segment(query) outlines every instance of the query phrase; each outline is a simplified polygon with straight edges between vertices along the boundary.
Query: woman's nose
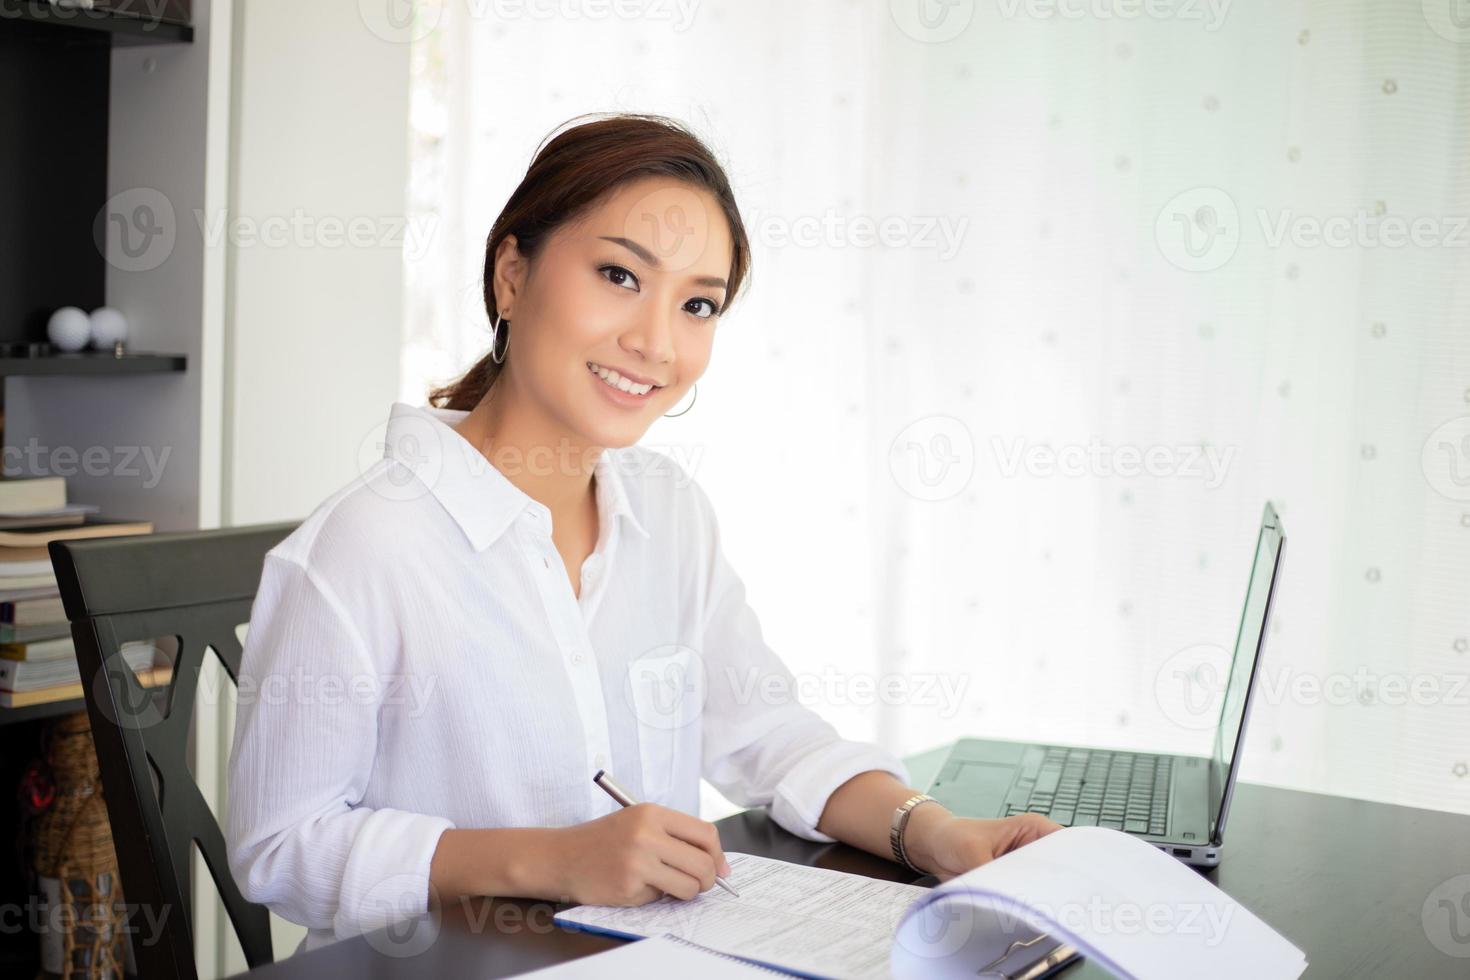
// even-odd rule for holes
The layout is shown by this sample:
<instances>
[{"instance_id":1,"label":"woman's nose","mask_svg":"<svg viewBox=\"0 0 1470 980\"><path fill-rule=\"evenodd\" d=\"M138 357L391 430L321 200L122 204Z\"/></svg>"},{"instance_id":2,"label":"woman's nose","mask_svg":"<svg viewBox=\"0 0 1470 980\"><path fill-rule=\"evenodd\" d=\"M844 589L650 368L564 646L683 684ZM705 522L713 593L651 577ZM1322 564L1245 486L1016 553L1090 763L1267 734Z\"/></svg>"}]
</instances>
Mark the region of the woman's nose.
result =
<instances>
[{"instance_id":1,"label":"woman's nose","mask_svg":"<svg viewBox=\"0 0 1470 980\"><path fill-rule=\"evenodd\" d=\"M673 357L673 340L671 318L667 313L650 313L626 332L621 341L623 348L639 353L647 362L660 363L670 361Z\"/></svg>"}]
</instances>

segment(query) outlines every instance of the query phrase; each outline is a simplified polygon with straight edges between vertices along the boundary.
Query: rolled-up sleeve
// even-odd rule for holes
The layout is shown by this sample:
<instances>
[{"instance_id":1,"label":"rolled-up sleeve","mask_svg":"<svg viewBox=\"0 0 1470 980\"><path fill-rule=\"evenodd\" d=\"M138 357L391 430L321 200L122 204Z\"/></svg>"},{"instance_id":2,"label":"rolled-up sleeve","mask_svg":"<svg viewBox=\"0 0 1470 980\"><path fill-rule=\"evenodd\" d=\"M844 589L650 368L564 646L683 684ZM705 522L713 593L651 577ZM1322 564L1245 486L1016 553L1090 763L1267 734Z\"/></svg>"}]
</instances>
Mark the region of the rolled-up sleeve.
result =
<instances>
[{"instance_id":1,"label":"rolled-up sleeve","mask_svg":"<svg viewBox=\"0 0 1470 980\"><path fill-rule=\"evenodd\" d=\"M383 686L362 635L328 584L296 561L273 554L268 556L251 614L240 673L235 731L229 763L225 830L229 868L243 896L296 923L348 937L421 912L428 907L429 868L441 833L454 825L442 816L360 805L374 763Z\"/></svg>"},{"instance_id":2,"label":"rolled-up sleeve","mask_svg":"<svg viewBox=\"0 0 1470 980\"><path fill-rule=\"evenodd\" d=\"M773 819L786 830L812 841L831 842L834 838L816 829L831 793L853 776L872 770L887 771L906 784L910 776L901 760L876 745L842 738L831 724L799 701L794 675L764 641L758 619L746 599L744 586L723 553L718 523L706 493L691 479L697 521L690 534L698 541L695 553L704 586L699 597L702 627L700 652L706 689L702 717L702 764L704 777L732 801L743 806L768 806Z\"/></svg>"}]
</instances>

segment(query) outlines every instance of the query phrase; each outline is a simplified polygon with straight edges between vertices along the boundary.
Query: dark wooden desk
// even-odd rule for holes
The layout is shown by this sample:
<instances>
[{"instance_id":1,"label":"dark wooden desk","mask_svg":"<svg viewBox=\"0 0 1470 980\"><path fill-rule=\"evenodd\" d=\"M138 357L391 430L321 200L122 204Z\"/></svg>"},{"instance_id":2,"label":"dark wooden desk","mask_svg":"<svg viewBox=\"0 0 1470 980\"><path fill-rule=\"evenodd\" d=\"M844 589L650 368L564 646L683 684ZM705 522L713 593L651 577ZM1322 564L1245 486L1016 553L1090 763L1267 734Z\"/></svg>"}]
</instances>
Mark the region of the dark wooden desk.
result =
<instances>
[{"instance_id":1,"label":"dark wooden desk","mask_svg":"<svg viewBox=\"0 0 1470 980\"><path fill-rule=\"evenodd\" d=\"M1309 977L1470 977L1470 817L1242 783L1233 806L1223 863L1206 876L1306 952ZM506 976L609 949L620 941L562 929L550 921L557 907L543 901L475 899L452 903L397 930L384 930L291 957L247 974L253 980L347 976L376 978ZM889 862L841 844L817 844L786 834L760 811L746 811L718 823L724 848L891 880L913 881L915 877ZM945 750L938 750L909 759L914 785L927 785ZM1099 966L1086 961L1062 971L1066 980L1086 980L1111 976ZM1427 902L1435 888L1462 874L1450 908Z\"/></svg>"}]
</instances>

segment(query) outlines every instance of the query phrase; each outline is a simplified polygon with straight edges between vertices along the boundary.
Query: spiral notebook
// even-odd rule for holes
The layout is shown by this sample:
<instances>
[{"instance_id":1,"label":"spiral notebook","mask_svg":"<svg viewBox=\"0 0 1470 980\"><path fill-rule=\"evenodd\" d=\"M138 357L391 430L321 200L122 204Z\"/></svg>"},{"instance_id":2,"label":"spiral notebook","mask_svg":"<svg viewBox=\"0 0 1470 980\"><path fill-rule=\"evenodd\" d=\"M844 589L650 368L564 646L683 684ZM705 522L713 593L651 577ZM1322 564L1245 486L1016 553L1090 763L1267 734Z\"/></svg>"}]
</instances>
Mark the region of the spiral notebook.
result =
<instances>
[{"instance_id":1,"label":"spiral notebook","mask_svg":"<svg viewBox=\"0 0 1470 980\"><path fill-rule=\"evenodd\" d=\"M752 964L726 954L675 936L666 934L633 942L611 950L522 975L547 980L606 980L610 978L629 978L633 980L649 980L660 977L697 977L703 980L740 980L744 978L781 976L780 972Z\"/></svg>"}]
</instances>

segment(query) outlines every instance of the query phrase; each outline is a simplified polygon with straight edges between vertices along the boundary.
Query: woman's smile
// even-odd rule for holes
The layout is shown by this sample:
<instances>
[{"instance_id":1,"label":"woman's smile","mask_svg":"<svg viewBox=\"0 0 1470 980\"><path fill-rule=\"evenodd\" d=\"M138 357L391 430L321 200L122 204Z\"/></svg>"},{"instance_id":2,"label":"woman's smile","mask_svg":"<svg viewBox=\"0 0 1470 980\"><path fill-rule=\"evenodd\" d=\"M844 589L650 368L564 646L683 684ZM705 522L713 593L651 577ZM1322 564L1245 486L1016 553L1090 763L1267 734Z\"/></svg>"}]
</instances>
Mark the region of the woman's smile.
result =
<instances>
[{"instance_id":1,"label":"woman's smile","mask_svg":"<svg viewBox=\"0 0 1470 980\"><path fill-rule=\"evenodd\" d=\"M589 361L586 366L597 387L615 404L621 407L639 407L651 399L653 392L661 390L662 386L654 384L639 384L611 369Z\"/></svg>"}]
</instances>

